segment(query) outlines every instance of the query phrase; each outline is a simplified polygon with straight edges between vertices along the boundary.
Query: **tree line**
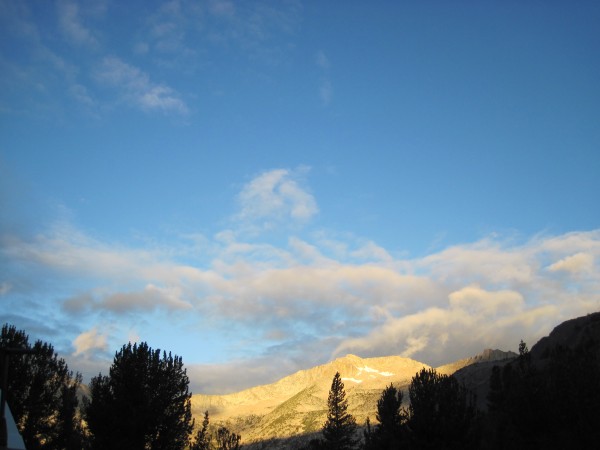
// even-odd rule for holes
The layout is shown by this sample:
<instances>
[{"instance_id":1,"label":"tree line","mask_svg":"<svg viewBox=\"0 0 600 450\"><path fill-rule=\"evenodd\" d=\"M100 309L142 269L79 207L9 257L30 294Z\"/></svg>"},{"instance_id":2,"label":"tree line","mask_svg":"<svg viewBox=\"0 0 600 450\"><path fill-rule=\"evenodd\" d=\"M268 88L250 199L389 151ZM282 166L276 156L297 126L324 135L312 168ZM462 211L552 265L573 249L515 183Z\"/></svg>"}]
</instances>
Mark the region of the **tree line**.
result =
<instances>
[{"instance_id":1,"label":"tree line","mask_svg":"<svg viewBox=\"0 0 600 450\"><path fill-rule=\"evenodd\" d=\"M434 449L462 449L477 448L476 426L479 417L469 392L451 376L439 374L433 369L422 369L413 377L408 390L410 401L408 407L403 406L403 392L392 384L384 389L377 403L376 418L378 424L372 425L368 418L360 437L360 430L354 418L348 411L348 404L340 374L336 373L333 379L328 398L328 410L327 419L322 430L322 437L310 441L305 450L351 450Z\"/></svg>"},{"instance_id":2,"label":"tree line","mask_svg":"<svg viewBox=\"0 0 600 450\"><path fill-rule=\"evenodd\" d=\"M547 351L542 362L534 362L525 344L521 341L518 358L502 367L494 366L490 378L486 412L476 409L474 396L455 377L438 373L433 369L423 369L414 375L406 393L390 383L382 392L375 411L376 422L360 427L348 410L348 402L340 374L336 373L332 381L327 403L327 417L319 437L310 441L304 450L482 449L486 450L523 449L595 448L600 439L600 348L597 341L589 339L572 348L558 346ZM208 410L195 434L188 378L181 357L150 348L145 342L125 345L117 352L107 375L100 374L91 380L89 397L80 399L81 374L72 372L50 344L38 340L32 346L26 333L7 324L2 327L0 347L31 350L28 354L12 358L7 368L8 379L7 400L27 449L94 450L100 449L239 450L241 437L225 427L211 427ZM405 393L408 397L407 407L403 402Z\"/></svg>"},{"instance_id":3,"label":"tree line","mask_svg":"<svg viewBox=\"0 0 600 450\"><path fill-rule=\"evenodd\" d=\"M328 399L328 416L322 430L322 437L311 441L304 450L327 450L473 449L494 450L590 448L597 448L600 438L600 342L590 337L572 348L560 346L548 350L536 364L523 340L519 346L519 357L502 367L494 366L491 373L487 398L487 412L475 408L475 396L451 375L438 374L434 369L423 369L414 375L408 388L408 407L403 406L404 393L392 384L384 389L377 403L376 422L373 426L368 418L361 436L355 420L349 412L343 384L339 372L334 376Z\"/></svg>"},{"instance_id":4,"label":"tree line","mask_svg":"<svg viewBox=\"0 0 600 450\"><path fill-rule=\"evenodd\" d=\"M146 343L124 345L115 355L108 374L93 377L89 385L90 395L79 401L82 378L80 374L70 371L64 359L58 357L52 345L38 340L31 346L27 333L5 323L0 338L0 348L29 350L27 354L12 357L6 369L8 382L6 397L18 429L28 450L185 450L238 450L241 437L224 427L209 429L209 419L207 411L202 425L193 436L194 422L191 411L191 395L188 377L181 357L150 348ZM0 373L4 372L4 361L0 361Z\"/></svg>"}]
</instances>

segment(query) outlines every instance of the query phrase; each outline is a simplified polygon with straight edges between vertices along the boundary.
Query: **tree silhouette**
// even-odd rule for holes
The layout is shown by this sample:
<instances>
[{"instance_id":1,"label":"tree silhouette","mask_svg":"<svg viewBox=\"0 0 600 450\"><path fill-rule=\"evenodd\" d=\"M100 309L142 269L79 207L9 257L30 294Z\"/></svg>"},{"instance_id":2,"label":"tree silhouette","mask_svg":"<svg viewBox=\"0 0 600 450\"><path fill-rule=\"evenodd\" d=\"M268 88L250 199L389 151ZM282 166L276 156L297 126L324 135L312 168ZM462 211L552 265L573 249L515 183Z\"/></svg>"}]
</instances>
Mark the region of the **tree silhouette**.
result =
<instances>
[{"instance_id":1,"label":"tree silhouette","mask_svg":"<svg viewBox=\"0 0 600 450\"><path fill-rule=\"evenodd\" d=\"M8 368L8 377L7 400L16 423L28 450L45 449L82 449L85 445L81 421L77 412L78 408L77 390L81 382L81 376L70 371L65 361L56 354L52 345L39 340L30 346L28 334L11 325L5 324L1 330L0 347L28 350L29 354L11 356ZM2 361L0 361L0 374L4 370Z\"/></svg>"},{"instance_id":2,"label":"tree silhouette","mask_svg":"<svg viewBox=\"0 0 600 450\"><path fill-rule=\"evenodd\" d=\"M490 378L489 409L487 420L488 434L491 438L487 447L491 449L507 449L520 448L531 449L594 448L600 440L600 355L600 343L591 336L572 348L559 345L548 349L540 359L533 360L522 340L519 346L519 357L501 370L495 367Z\"/></svg>"},{"instance_id":3,"label":"tree silhouette","mask_svg":"<svg viewBox=\"0 0 600 450\"><path fill-rule=\"evenodd\" d=\"M217 450L239 450L240 444L241 436L237 434L230 432L230 430L225 427L219 427L216 434Z\"/></svg>"},{"instance_id":4,"label":"tree silhouette","mask_svg":"<svg viewBox=\"0 0 600 450\"><path fill-rule=\"evenodd\" d=\"M143 342L138 345L129 343L116 353L108 376L99 375L90 382L91 398L85 408L85 414L92 437L92 446L96 449L127 449L136 450L155 449L176 450L186 448L189 444L189 437L193 428L190 399L191 395L188 390L189 380L180 357L163 352L161 357L160 350L154 350Z\"/></svg>"},{"instance_id":5,"label":"tree silhouette","mask_svg":"<svg viewBox=\"0 0 600 450\"><path fill-rule=\"evenodd\" d=\"M365 448L368 450L382 449L383 450L399 448L402 442L404 425L407 417L406 412L402 408L403 393L391 384L384 389L377 403L377 410L376 417L379 423L372 428L368 419L366 429L364 433L365 437Z\"/></svg>"},{"instance_id":6,"label":"tree silhouette","mask_svg":"<svg viewBox=\"0 0 600 450\"><path fill-rule=\"evenodd\" d=\"M358 442L356 435L356 422L354 417L347 411L348 407L344 386L339 372L336 372L332 382L328 397L328 410L327 419L323 428L324 445L329 449L336 450L345 450L354 448Z\"/></svg>"},{"instance_id":7,"label":"tree silhouette","mask_svg":"<svg viewBox=\"0 0 600 450\"><path fill-rule=\"evenodd\" d=\"M202 426L197 432L194 443L191 447L191 450L210 450L211 438L209 431L209 414L206 410L204 416Z\"/></svg>"},{"instance_id":8,"label":"tree silhouette","mask_svg":"<svg viewBox=\"0 0 600 450\"><path fill-rule=\"evenodd\" d=\"M434 369L423 369L412 378L409 388L410 401L408 427L411 432L411 440L414 447L421 448L451 449L468 448L475 445L475 437L470 433L476 427L476 415L473 403L469 397L466 389L452 376L438 374Z\"/></svg>"}]
</instances>

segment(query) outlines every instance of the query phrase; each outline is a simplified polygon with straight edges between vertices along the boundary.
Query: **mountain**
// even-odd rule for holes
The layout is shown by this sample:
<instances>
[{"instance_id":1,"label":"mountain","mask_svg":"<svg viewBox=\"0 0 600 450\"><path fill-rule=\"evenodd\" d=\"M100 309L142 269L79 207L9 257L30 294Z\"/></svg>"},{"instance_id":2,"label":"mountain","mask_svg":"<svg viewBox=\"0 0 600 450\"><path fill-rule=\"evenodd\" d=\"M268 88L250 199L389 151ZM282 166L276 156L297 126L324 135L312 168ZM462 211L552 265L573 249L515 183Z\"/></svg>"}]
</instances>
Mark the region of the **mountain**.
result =
<instances>
[{"instance_id":1,"label":"mountain","mask_svg":"<svg viewBox=\"0 0 600 450\"><path fill-rule=\"evenodd\" d=\"M423 368L431 368L427 364L397 356L370 358L361 358L355 355L347 355L329 363L295 373L272 384L255 387L236 393L224 395L193 395L192 400L192 412L200 423L203 412L208 410L212 423L221 423L242 436L243 443L261 442L318 432L326 419L328 394L334 374L339 371L345 386L350 413L354 415L359 424L363 424L369 416L374 420L377 402L383 389L391 383L405 391L405 403L408 397L406 391L413 376ZM496 350L485 350L482 354L437 368L441 373L451 373L468 365L511 358L517 354Z\"/></svg>"},{"instance_id":2,"label":"mountain","mask_svg":"<svg viewBox=\"0 0 600 450\"><path fill-rule=\"evenodd\" d=\"M568 348L572 350L579 346L590 342L600 354L600 312L596 312L588 315L566 321L556 326L548 336L542 338L531 348L530 352L533 364L540 368L544 366L552 350L557 347ZM489 389L489 380L494 365L503 366L511 362L517 354L508 351L506 360L501 358L495 361L483 361L473 364L468 364L456 370L453 374L459 382L463 383L476 397L476 406L483 411L487 410L487 396ZM501 353L496 353L496 356L501 356Z\"/></svg>"},{"instance_id":3,"label":"mountain","mask_svg":"<svg viewBox=\"0 0 600 450\"><path fill-rule=\"evenodd\" d=\"M500 350L485 349L482 353L473 357L462 359L452 363L437 367L436 370L439 373L449 375L453 374L461 369L465 367L483 363L491 363L495 364L501 361L509 360L518 356L515 352L509 351L507 352Z\"/></svg>"},{"instance_id":4,"label":"mountain","mask_svg":"<svg viewBox=\"0 0 600 450\"><path fill-rule=\"evenodd\" d=\"M225 423L233 430L242 435L244 442L277 438L286 438L293 435L309 433L320 430L326 418L327 409L326 402L332 379L337 371L342 375L349 404L349 410L360 423L366 420L367 414L373 416L377 401L383 389L392 382L399 386L407 386L416 372L427 365L414 360L397 356L364 359L354 355L347 355L329 363L295 373L272 384L255 387L236 393L224 395L193 395L192 400L192 411L195 417L199 417L208 409L212 422Z\"/></svg>"},{"instance_id":5,"label":"mountain","mask_svg":"<svg viewBox=\"0 0 600 450\"><path fill-rule=\"evenodd\" d=\"M272 384L259 386L228 395L193 395L192 400L192 412L200 424L205 410L209 411L212 424L223 424L233 431L241 435L243 444L251 450L272 448L285 449L297 448L319 432L326 419L328 394L333 376L337 371L342 375L350 411L361 425L369 416L374 420L377 402L383 389L391 383L404 392L404 404L408 399L407 389L413 376L423 368L431 368L427 364L397 356L363 358L353 355L347 355L329 363L295 373ZM485 411L490 376L493 366L510 364L518 355L514 352L486 349L481 354L435 368L439 373L453 375L476 395L477 406ZM552 349L558 345L571 348L591 341L600 342L600 312L565 322L557 326L548 337L543 338L531 348L531 356L535 364L543 364Z\"/></svg>"},{"instance_id":6,"label":"mountain","mask_svg":"<svg viewBox=\"0 0 600 450\"><path fill-rule=\"evenodd\" d=\"M552 332L548 336L541 339L532 347L530 352L534 360L543 360L547 358L550 351L558 345L564 347L572 349L591 341L596 342L600 342L600 312L596 312L585 316L566 321L555 327Z\"/></svg>"}]
</instances>

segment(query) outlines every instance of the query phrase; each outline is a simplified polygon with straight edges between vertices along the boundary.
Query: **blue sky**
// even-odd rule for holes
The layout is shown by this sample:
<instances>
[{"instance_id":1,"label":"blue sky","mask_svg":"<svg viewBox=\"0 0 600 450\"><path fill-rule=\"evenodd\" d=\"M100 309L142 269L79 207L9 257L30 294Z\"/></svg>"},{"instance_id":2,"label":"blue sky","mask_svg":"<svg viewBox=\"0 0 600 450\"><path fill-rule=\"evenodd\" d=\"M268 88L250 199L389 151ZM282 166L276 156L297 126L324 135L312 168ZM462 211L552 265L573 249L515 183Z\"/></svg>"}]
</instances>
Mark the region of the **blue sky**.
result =
<instances>
[{"instance_id":1,"label":"blue sky","mask_svg":"<svg viewBox=\"0 0 600 450\"><path fill-rule=\"evenodd\" d=\"M429 2L171 1L1 1L0 11L0 317L39 338L52 342L71 367L89 376L107 370L115 350L128 341L142 341L183 356L195 392L223 392L262 383L350 352L363 356L402 354L433 365L472 355L489 346L515 350L520 338L532 343L565 319L600 310L600 211L597 204L600 185L600 5L596 2Z\"/></svg>"}]
</instances>

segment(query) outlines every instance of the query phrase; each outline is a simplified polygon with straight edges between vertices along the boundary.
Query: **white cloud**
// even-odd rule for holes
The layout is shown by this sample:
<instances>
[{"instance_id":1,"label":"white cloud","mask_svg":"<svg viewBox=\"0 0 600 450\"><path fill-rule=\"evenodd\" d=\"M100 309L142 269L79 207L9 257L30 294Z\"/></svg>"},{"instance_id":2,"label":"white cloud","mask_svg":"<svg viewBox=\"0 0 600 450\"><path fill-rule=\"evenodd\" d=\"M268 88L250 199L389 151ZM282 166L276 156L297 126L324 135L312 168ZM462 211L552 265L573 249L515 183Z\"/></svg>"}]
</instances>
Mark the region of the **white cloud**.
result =
<instances>
[{"instance_id":1,"label":"white cloud","mask_svg":"<svg viewBox=\"0 0 600 450\"><path fill-rule=\"evenodd\" d=\"M73 356L83 355L96 350L106 351L108 348L107 336L98 332L98 329L95 327L78 335L73 342L75 349Z\"/></svg>"},{"instance_id":2,"label":"white cloud","mask_svg":"<svg viewBox=\"0 0 600 450\"><path fill-rule=\"evenodd\" d=\"M387 262L391 262L394 260L389 253L383 248L372 241L368 241L365 245L362 246L358 249L352 252L352 256L358 258L362 260L375 261Z\"/></svg>"},{"instance_id":3,"label":"white cloud","mask_svg":"<svg viewBox=\"0 0 600 450\"><path fill-rule=\"evenodd\" d=\"M295 222L305 222L317 214L318 208L314 197L300 185L303 170L293 171L282 169L276 169L262 173L245 185L238 197L241 209L237 219L256 225L260 228L267 229L274 227L276 223L291 219Z\"/></svg>"},{"instance_id":4,"label":"white cloud","mask_svg":"<svg viewBox=\"0 0 600 450\"><path fill-rule=\"evenodd\" d=\"M581 252L576 254L563 258L549 266L548 269L553 272L563 271L575 274L583 272L588 273L592 273L594 269L594 255Z\"/></svg>"},{"instance_id":5,"label":"white cloud","mask_svg":"<svg viewBox=\"0 0 600 450\"><path fill-rule=\"evenodd\" d=\"M176 91L168 86L154 83L150 79L148 75L137 68L124 62L120 59L115 57L106 57L103 60L96 73L96 79L100 82L117 89L122 93L124 99L132 105L149 112L156 111L167 113L176 113L182 115L186 115L189 111L188 107Z\"/></svg>"},{"instance_id":6,"label":"white cloud","mask_svg":"<svg viewBox=\"0 0 600 450\"><path fill-rule=\"evenodd\" d=\"M478 314L488 316L494 316L498 314L510 314L515 312L522 311L525 304L523 296L518 292L506 290L503 291L489 292L477 286L467 286L458 291L453 292L449 294L449 308L457 310L461 310L472 315Z\"/></svg>"},{"instance_id":7,"label":"white cloud","mask_svg":"<svg viewBox=\"0 0 600 450\"><path fill-rule=\"evenodd\" d=\"M400 258L376 243L345 235L332 240L324 233L316 233L313 238L292 236L281 245L255 239L246 240L236 227L216 233L213 238L202 237L202 247L210 257L201 264L188 261L189 248L138 249L101 242L63 223L28 239L6 234L0 238L0 257L12 269L4 275L2 286L12 286L1 298L13 299L16 306L25 286L61 285L65 295L50 294L63 300L62 313L72 321L74 317L85 320L135 318L120 335L135 327L141 335L149 334L145 324L158 317L175 325L182 317L210 335L231 329L251 340L258 356L268 351L280 359L291 353L299 355L293 366L299 368L336 354L351 352L364 356L401 354L435 365L472 355L487 347L515 349L521 338L531 345L561 321L600 310L600 274L594 262L600 255L600 230L554 236L538 236L520 243L495 237L452 247L415 259ZM245 186L240 197L241 217L251 222L292 220L297 203L308 205L303 209L316 212L313 198L300 186L298 175L285 169L262 173ZM76 341L80 354L95 335L91 333ZM278 335L280 340L275 343L263 337ZM256 370L257 380L267 370Z\"/></svg>"}]
</instances>

